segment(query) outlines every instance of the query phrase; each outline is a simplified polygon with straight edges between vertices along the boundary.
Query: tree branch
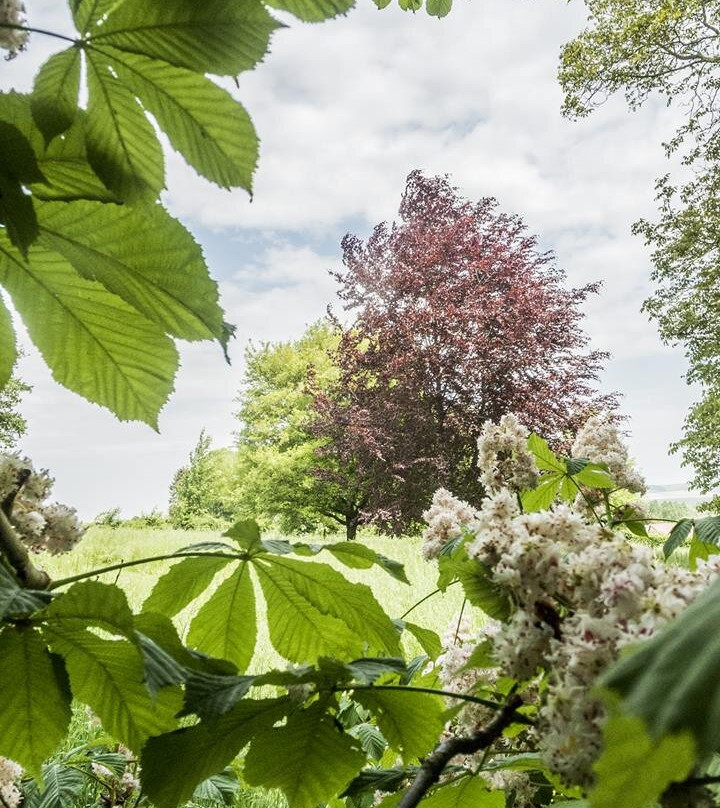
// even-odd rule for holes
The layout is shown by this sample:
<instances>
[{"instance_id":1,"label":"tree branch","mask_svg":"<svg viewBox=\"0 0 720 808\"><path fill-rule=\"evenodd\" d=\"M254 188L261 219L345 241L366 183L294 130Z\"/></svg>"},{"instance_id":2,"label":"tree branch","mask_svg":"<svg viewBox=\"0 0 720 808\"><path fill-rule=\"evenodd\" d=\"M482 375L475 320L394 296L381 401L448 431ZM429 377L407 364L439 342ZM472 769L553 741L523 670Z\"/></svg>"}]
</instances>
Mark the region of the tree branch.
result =
<instances>
[{"instance_id":1,"label":"tree branch","mask_svg":"<svg viewBox=\"0 0 720 808\"><path fill-rule=\"evenodd\" d=\"M32 562L28 551L9 519L4 509L0 507L0 552L5 555L8 561L15 571L19 580L25 587L33 589L47 589L51 583L51 579L47 573L37 568Z\"/></svg>"},{"instance_id":2,"label":"tree branch","mask_svg":"<svg viewBox=\"0 0 720 808\"><path fill-rule=\"evenodd\" d=\"M454 737L441 742L436 748L423 762L420 770L408 790L398 804L396 808L415 808L433 785L437 783L446 767L453 757L459 754L473 754L488 747L501 736L503 731L517 718L516 710L522 703L521 697L516 694L511 697L486 726L477 730L473 735L465 737Z\"/></svg>"}]
</instances>

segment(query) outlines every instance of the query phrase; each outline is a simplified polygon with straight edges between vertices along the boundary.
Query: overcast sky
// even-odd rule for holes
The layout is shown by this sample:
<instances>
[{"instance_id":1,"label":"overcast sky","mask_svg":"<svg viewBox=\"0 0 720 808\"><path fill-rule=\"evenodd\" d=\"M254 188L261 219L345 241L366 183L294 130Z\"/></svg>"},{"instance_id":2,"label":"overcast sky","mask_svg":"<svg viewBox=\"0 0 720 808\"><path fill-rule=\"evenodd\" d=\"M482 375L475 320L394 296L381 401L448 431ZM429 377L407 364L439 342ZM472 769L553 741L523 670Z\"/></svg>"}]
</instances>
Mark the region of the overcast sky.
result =
<instances>
[{"instance_id":1,"label":"overcast sky","mask_svg":"<svg viewBox=\"0 0 720 808\"><path fill-rule=\"evenodd\" d=\"M252 204L244 192L224 192L196 177L176 154L169 158L167 205L203 243L212 273L219 280L228 320L239 326L229 368L216 345L184 345L175 394L161 415L159 435L144 425L118 423L110 414L57 386L30 343L19 374L35 388L22 407L29 427L21 449L56 476L56 495L88 518L118 504L126 515L166 506L169 482L205 427L218 447L232 443L234 399L243 375L243 353L248 341L291 339L322 314L335 293L327 271L340 265L339 239L348 231L366 235L375 223L394 217L408 172L447 173L468 197L496 196L503 210L520 214L566 271L570 286L602 279L603 293L586 306L586 326L594 347L612 352L602 384L621 393L631 432L631 450L651 483L684 482L690 475L666 449L678 437L692 397L682 378L685 368L681 350L666 348L639 309L650 288L648 251L629 231L633 220L654 214L653 182L668 169L660 144L673 132L674 112L654 103L631 115L619 98L580 124L561 119L556 70L560 46L583 27L583 3L560 0L461 0L444 21L391 8L379 12L369 0L359 0L359 7L344 18L318 25L291 24L275 35L270 55L256 71L244 75L235 93L249 109L261 138L261 155ZM29 89L35 69L59 43L35 34L28 52L0 66L1 88ZM31 26L68 31L66 4L54 0L26 0Z\"/></svg>"}]
</instances>

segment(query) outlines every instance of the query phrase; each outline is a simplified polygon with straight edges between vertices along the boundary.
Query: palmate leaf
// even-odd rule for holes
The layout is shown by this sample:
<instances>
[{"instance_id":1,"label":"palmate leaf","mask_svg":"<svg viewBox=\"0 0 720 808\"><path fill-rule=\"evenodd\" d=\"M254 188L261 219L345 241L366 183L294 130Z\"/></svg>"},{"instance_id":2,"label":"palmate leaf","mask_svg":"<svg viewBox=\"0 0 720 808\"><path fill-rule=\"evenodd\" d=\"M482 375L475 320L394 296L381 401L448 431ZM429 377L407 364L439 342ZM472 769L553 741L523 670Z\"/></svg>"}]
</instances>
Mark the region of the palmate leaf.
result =
<instances>
[{"instance_id":1,"label":"palmate leaf","mask_svg":"<svg viewBox=\"0 0 720 808\"><path fill-rule=\"evenodd\" d=\"M134 630L133 616L125 594L119 587L94 581L83 581L75 584L63 594L57 596L47 608L43 616L51 627L66 624L80 628L92 625L101 628L110 633L132 638Z\"/></svg>"},{"instance_id":2,"label":"palmate leaf","mask_svg":"<svg viewBox=\"0 0 720 808\"><path fill-rule=\"evenodd\" d=\"M680 519L673 527L668 537L663 546L663 550L665 558L669 558L676 549L684 544L686 540L693 530L694 524L694 520L690 519Z\"/></svg>"},{"instance_id":3,"label":"palmate leaf","mask_svg":"<svg viewBox=\"0 0 720 808\"><path fill-rule=\"evenodd\" d=\"M178 358L174 345L158 326L150 322L122 300L97 283L81 278L61 256L39 245L31 248L27 264L0 231L0 282L7 289L31 336L58 382L88 399L109 408L122 420L142 420L157 429L157 415L172 389Z\"/></svg>"},{"instance_id":4,"label":"palmate leaf","mask_svg":"<svg viewBox=\"0 0 720 808\"><path fill-rule=\"evenodd\" d=\"M50 602L52 595L46 591L27 589L21 586L4 566L0 564L0 622L7 617L26 617L43 608Z\"/></svg>"},{"instance_id":5,"label":"palmate leaf","mask_svg":"<svg viewBox=\"0 0 720 808\"><path fill-rule=\"evenodd\" d=\"M199 174L224 188L242 187L249 191L252 187L252 178L258 158L258 140L250 118L244 108L225 91L204 76L168 63L105 46L101 52L96 48L93 52L93 59L105 58L107 66L116 71L125 85L140 98L143 105L155 118L168 137L172 145Z\"/></svg>"},{"instance_id":6,"label":"palmate leaf","mask_svg":"<svg viewBox=\"0 0 720 808\"><path fill-rule=\"evenodd\" d=\"M69 0L71 9L76 27L81 34L85 34L89 28L93 26L123 0Z\"/></svg>"},{"instance_id":7,"label":"palmate leaf","mask_svg":"<svg viewBox=\"0 0 720 808\"><path fill-rule=\"evenodd\" d=\"M350 583L337 571L325 564L300 562L284 557L271 560L266 557L254 560L253 567L257 571L266 601L271 641L281 655L294 662L313 662L321 655L341 657L346 654L359 656L370 650L392 655L399 654L399 639L397 631L366 585Z\"/></svg>"},{"instance_id":8,"label":"palmate leaf","mask_svg":"<svg viewBox=\"0 0 720 808\"><path fill-rule=\"evenodd\" d=\"M5 625L0 632L0 748L0 754L17 762L37 777L40 773L42 762L50 756L64 737L70 722L70 696L66 689L61 670L53 661L39 633L34 629L26 627L14 627Z\"/></svg>"},{"instance_id":9,"label":"palmate leaf","mask_svg":"<svg viewBox=\"0 0 720 808\"><path fill-rule=\"evenodd\" d=\"M250 785L282 789L290 808L313 808L337 795L365 763L366 759L356 739L339 731L322 704L316 704L307 709L300 710L289 716L286 724L254 738L245 759L244 776Z\"/></svg>"},{"instance_id":10,"label":"palmate leaf","mask_svg":"<svg viewBox=\"0 0 720 808\"><path fill-rule=\"evenodd\" d=\"M257 634L254 590L250 575L248 562L242 562L237 568L216 590L195 616L189 630L187 642L189 646L197 648L208 654L233 662L240 672L246 671L254 652Z\"/></svg>"},{"instance_id":11,"label":"palmate leaf","mask_svg":"<svg viewBox=\"0 0 720 808\"><path fill-rule=\"evenodd\" d=\"M151 738L142 751L143 787L152 803L159 808L175 808L188 800L199 783L224 770L251 739L267 734L275 722L284 716L291 703L287 698L240 701L227 715L203 721L196 725ZM278 749L274 748L272 753L279 758Z\"/></svg>"},{"instance_id":12,"label":"palmate leaf","mask_svg":"<svg viewBox=\"0 0 720 808\"><path fill-rule=\"evenodd\" d=\"M67 130L72 124L78 109L78 97L80 81L81 53L79 48L73 47L52 56L45 62L35 77L32 99L32 111L34 119L46 142L50 142L55 136Z\"/></svg>"},{"instance_id":13,"label":"palmate leaf","mask_svg":"<svg viewBox=\"0 0 720 808\"><path fill-rule=\"evenodd\" d=\"M223 313L218 303L217 285L210 277L200 248L186 229L157 204L138 206L118 206L89 201L77 201L70 203L41 203L37 205L41 244L63 255L83 277L100 282L109 291L116 294L172 336L188 340L223 338Z\"/></svg>"},{"instance_id":14,"label":"palmate leaf","mask_svg":"<svg viewBox=\"0 0 720 808\"><path fill-rule=\"evenodd\" d=\"M76 625L54 623L45 627L43 632L52 649L63 657L68 671L73 696L93 709L109 733L138 754L148 738L173 729L176 725L175 716L182 707L182 694L179 688L169 688L162 691L153 700L145 683L145 669L142 656L136 645L124 640L107 640Z\"/></svg>"},{"instance_id":15,"label":"palmate leaf","mask_svg":"<svg viewBox=\"0 0 720 808\"><path fill-rule=\"evenodd\" d=\"M429 694L403 691L394 692L387 690L371 689L361 690L354 691L352 697L373 714L382 733L393 749L399 752L405 764L413 762L430 751L439 741L445 725L445 704L441 698Z\"/></svg>"},{"instance_id":16,"label":"palmate leaf","mask_svg":"<svg viewBox=\"0 0 720 808\"><path fill-rule=\"evenodd\" d=\"M90 29L87 38L91 45L111 45L122 50L144 55L203 74L207 73L233 76L256 65L267 52L270 35L280 24L274 20L258 0L205 0L201 4L194 0L165 0L161 3L148 4L145 0L124 0L122 4L117 4L99 26Z\"/></svg>"}]
</instances>

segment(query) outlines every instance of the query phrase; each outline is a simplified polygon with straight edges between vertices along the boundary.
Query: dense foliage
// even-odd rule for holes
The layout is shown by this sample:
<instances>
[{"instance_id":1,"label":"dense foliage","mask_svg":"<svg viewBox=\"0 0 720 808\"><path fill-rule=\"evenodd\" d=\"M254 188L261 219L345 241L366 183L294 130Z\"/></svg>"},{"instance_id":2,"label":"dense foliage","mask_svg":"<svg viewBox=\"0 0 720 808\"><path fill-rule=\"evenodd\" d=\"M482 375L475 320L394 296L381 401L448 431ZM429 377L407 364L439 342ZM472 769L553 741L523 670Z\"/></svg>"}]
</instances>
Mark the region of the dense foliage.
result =
<instances>
[{"instance_id":1,"label":"dense foliage","mask_svg":"<svg viewBox=\"0 0 720 808\"><path fill-rule=\"evenodd\" d=\"M623 92L631 109L640 106L651 96L658 95L682 109L682 125L665 146L669 156L678 154L691 171L682 173L683 181L678 183L668 174L657 181L657 197L661 212L657 222L639 221L634 228L653 249L655 291L645 304L645 310L658 322L662 338L671 344L684 344L690 367L687 380L700 386L701 398L686 419L684 438L673 447L683 452L685 463L696 470L694 485L706 494L720 488L720 350L717 288L720 281L717 244L720 221L717 202L720 185L720 129L718 125L717 93L720 88L720 4L714 0L588 0L589 23L586 29L563 49L559 79L566 93L564 111L571 116L585 116L615 92Z\"/></svg>"},{"instance_id":2,"label":"dense foliage","mask_svg":"<svg viewBox=\"0 0 720 808\"><path fill-rule=\"evenodd\" d=\"M197 443L190 455L188 465L177 470L170 487L169 520L173 527L184 529L218 528L228 525L236 511L233 488L236 459L233 453L227 449L211 450L211 438L202 430Z\"/></svg>"},{"instance_id":3,"label":"dense foliage","mask_svg":"<svg viewBox=\"0 0 720 808\"><path fill-rule=\"evenodd\" d=\"M337 378L337 369L330 354L338 345L339 331L326 321L319 321L309 327L297 341L251 345L246 352L246 369L243 387L239 395L236 480L235 502L238 514L250 514L268 523L273 523L282 531L291 533L352 527L358 520L359 503L352 498L352 487L341 487L328 478L333 468L332 459L319 457L317 450L328 441L313 434L311 430L313 391L327 390Z\"/></svg>"},{"instance_id":4,"label":"dense foliage","mask_svg":"<svg viewBox=\"0 0 720 808\"><path fill-rule=\"evenodd\" d=\"M22 397L31 390L30 386L14 374L0 391L0 448L6 450L14 447L19 439L25 434L27 427L27 422L18 410Z\"/></svg>"},{"instance_id":5,"label":"dense foliage","mask_svg":"<svg viewBox=\"0 0 720 808\"><path fill-rule=\"evenodd\" d=\"M340 372L339 382L327 392L316 395L314 433L328 441L319 453L336 461L338 485L359 485L363 495L360 509L363 516L399 533L417 521L438 483L477 503L484 489L477 479L477 436L485 419L497 421L504 412L518 411L530 426L560 443L576 430L588 412L613 407L613 396L600 396L595 389L604 354L586 351L587 339L581 328L581 304L596 286L567 290L563 285L564 276L549 253L541 253L519 217L498 212L495 200L464 201L444 177L429 178L416 171L409 176L396 224L377 226L366 244L353 235L343 239L345 269L338 274L340 300L355 318L345 331L335 356ZM350 468L353 480L342 478Z\"/></svg>"}]
</instances>

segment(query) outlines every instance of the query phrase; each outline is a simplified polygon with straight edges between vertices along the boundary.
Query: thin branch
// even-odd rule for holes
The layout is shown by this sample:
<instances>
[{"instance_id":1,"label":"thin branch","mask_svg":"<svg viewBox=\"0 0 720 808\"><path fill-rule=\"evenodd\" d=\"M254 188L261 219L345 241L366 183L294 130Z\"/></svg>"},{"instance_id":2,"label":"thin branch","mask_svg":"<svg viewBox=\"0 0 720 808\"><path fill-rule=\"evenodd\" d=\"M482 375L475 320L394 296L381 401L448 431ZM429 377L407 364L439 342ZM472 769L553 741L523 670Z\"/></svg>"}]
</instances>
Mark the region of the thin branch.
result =
<instances>
[{"instance_id":1,"label":"thin branch","mask_svg":"<svg viewBox=\"0 0 720 808\"><path fill-rule=\"evenodd\" d=\"M193 557L208 557L225 558L229 560L246 560L245 555L216 552L179 552L121 562L104 567L77 574L66 578L53 581L47 588L54 589L82 580L88 579L102 574L135 566L173 559Z\"/></svg>"},{"instance_id":2,"label":"thin branch","mask_svg":"<svg viewBox=\"0 0 720 808\"><path fill-rule=\"evenodd\" d=\"M453 757L460 754L469 755L488 748L499 739L506 728L518 719L515 711L523 703L519 695L513 695L485 727L480 728L470 736L450 738L440 743L436 748L423 762L421 768L408 790L398 804L396 808L415 808L427 793L439 780L444 770Z\"/></svg>"}]
</instances>

